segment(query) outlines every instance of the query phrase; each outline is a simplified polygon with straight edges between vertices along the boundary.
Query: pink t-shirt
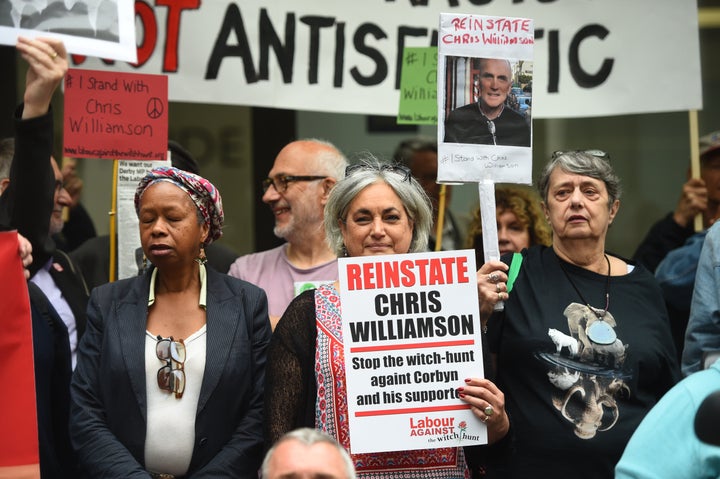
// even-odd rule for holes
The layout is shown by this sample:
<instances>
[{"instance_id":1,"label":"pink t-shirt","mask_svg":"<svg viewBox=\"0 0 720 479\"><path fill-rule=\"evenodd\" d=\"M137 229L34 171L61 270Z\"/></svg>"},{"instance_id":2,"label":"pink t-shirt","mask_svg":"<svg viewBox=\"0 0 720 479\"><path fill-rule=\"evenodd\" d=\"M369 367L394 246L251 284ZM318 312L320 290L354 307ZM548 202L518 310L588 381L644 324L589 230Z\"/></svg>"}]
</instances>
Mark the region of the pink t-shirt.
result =
<instances>
[{"instance_id":1,"label":"pink t-shirt","mask_svg":"<svg viewBox=\"0 0 720 479\"><path fill-rule=\"evenodd\" d=\"M333 260L307 269L301 269L291 264L287 256L287 243L266 251L241 256L232 264L228 272L230 276L242 279L258 286L266 292L268 298L269 316L281 317L288 305L296 295L307 289L315 288L321 284L332 283L338 279L337 261Z\"/></svg>"}]
</instances>

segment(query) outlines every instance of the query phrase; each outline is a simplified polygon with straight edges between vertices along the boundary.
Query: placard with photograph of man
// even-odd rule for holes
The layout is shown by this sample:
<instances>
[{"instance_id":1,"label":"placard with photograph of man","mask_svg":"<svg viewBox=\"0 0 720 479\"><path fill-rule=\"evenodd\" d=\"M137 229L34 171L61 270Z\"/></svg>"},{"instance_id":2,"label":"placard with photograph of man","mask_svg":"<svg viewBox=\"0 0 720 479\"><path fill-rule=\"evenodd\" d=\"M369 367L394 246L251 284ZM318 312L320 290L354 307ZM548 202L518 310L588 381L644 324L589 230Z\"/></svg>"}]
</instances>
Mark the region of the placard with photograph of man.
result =
<instances>
[{"instance_id":1,"label":"placard with photograph of man","mask_svg":"<svg viewBox=\"0 0 720 479\"><path fill-rule=\"evenodd\" d=\"M511 63L509 59L489 58L468 58L447 56L446 63L447 84L459 86L454 94L448 95L446 99L446 112L449 111L444 126L444 143L457 143L529 147L531 143L530 121L530 92L524 91L517 81L514 69L519 70L524 62ZM472 103L455 108L460 98L464 97L474 99ZM466 86L457 81L458 77L471 79L471 84ZM526 80L530 75L523 75ZM464 87L471 91L463 91Z\"/></svg>"}]
</instances>

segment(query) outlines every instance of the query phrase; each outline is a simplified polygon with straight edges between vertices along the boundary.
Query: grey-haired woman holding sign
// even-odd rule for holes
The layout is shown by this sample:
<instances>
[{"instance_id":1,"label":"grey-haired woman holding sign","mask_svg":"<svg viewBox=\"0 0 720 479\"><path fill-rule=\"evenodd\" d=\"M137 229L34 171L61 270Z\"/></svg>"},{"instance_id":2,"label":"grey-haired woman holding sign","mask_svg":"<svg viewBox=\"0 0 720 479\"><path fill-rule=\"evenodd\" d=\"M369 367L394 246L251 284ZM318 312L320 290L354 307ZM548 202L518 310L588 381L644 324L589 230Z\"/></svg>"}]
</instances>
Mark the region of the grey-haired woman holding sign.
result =
<instances>
[{"instance_id":1,"label":"grey-haired woman holding sign","mask_svg":"<svg viewBox=\"0 0 720 479\"><path fill-rule=\"evenodd\" d=\"M522 253L522 262L512 289L508 294L508 266L503 262L487 262L478 273L478 287L482 301L491 306L499 300L505 300L504 311L495 313L488 322L491 349L497 356L497 384L505 393L508 412L512 418L514 457L505 467L489 470L493 477L521 478L530 477L563 477L610 478L628 440L646 413L680 377L662 294L652 275L641 266L605 251L606 234L619 209L620 183L603 151L557 152L545 168L539 182L544 213L553 230L552 246L533 246Z\"/></svg>"},{"instance_id":2,"label":"grey-haired woman holding sign","mask_svg":"<svg viewBox=\"0 0 720 479\"><path fill-rule=\"evenodd\" d=\"M269 347L266 392L266 442L270 445L285 433L298 427L314 427L331 435L349 450L348 408L346 395L341 308L341 294L337 282L303 293L291 303L278 324ZM394 254L425 251L432 222L430 203L424 192L405 166L381 164L369 159L363 163L348 167L345 178L336 184L329 197L325 210L325 225L328 241L339 256L361 256ZM462 478L470 475L462 448L446 448L359 454L352 454L358 477ZM473 413L488 426L489 442L496 442L508 433L509 421L504 409L503 395L490 380L469 378L458 388L460 397L471 406Z\"/></svg>"}]
</instances>

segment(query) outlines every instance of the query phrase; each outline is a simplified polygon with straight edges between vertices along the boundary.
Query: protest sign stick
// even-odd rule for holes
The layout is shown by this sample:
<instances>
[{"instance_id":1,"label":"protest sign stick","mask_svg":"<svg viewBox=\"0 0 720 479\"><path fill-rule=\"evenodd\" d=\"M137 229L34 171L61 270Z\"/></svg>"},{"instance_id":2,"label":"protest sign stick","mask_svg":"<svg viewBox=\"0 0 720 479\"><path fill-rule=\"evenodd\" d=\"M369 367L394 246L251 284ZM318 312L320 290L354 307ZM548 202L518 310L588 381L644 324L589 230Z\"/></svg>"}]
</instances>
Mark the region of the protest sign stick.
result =
<instances>
[{"instance_id":1,"label":"protest sign stick","mask_svg":"<svg viewBox=\"0 0 720 479\"><path fill-rule=\"evenodd\" d=\"M486 262L500 259L499 247L497 229L495 193L495 183L491 180L487 179L478 183L482 229L482 234L484 254L484 259ZM502 310L504 307L504 302L500 301L495 306L494 310Z\"/></svg>"},{"instance_id":2,"label":"protest sign stick","mask_svg":"<svg viewBox=\"0 0 720 479\"><path fill-rule=\"evenodd\" d=\"M111 209L108 213L110 217L109 232L110 239L109 272L109 282L114 282L116 277L116 272L117 240L117 232L116 228L117 224L117 198L118 176L118 171L119 163L117 159L113 159L113 169Z\"/></svg>"},{"instance_id":3,"label":"protest sign stick","mask_svg":"<svg viewBox=\"0 0 720 479\"><path fill-rule=\"evenodd\" d=\"M438 205L438 215L436 225L436 236L435 251L442 251L442 246L444 221L444 217L446 198L446 185L441 183L440 187Z\"/></svg>"},{"instance_id":4,"label":"protest sign stick","mask_svg":"<svg viewBox=\"0 0 720 479\"><path fill-rule=\"evenodd\" d=\"M690 148L691 172L692 178L700 178L699 142L699 134L697 110L689 110L689 120ZM694 228L697 233L704 229L702 212L695 215Z\"/></svg>"}]
</instances>

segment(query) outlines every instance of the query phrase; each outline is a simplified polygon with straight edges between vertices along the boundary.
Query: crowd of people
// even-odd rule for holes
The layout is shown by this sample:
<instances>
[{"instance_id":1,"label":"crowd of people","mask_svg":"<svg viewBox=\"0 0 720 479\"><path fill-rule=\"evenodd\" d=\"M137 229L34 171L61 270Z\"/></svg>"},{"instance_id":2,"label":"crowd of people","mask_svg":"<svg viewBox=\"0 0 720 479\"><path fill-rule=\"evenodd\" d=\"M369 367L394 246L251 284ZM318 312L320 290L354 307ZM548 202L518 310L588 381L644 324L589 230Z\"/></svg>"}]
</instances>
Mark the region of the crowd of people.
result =
<instances>
[{"instance_id":1,"label":"crowd of people","mask_svg":"<svg viewBox=\"0 0 720 479\"><path fill-rule=\"evenodd\" d=\"M58 40L19 38L16 48L29 65L23 104L17 109L15 138L0 142L0 227L18 230L18 255L22 258L31 306L41 476L45 478L93 477L182 478L286 478L290 477L371 478L679 477L718 477L720 458L718 423L720 363L713 362L720 348L720 279L717 270L720 242L714 174L720 161L720 134L701 139L702 178L686 182L677 209L654 225L632 260L605 251L607 232L620 210L621 183L603 150L557 152L547 161L536 188L498 185L495 196L500 260L484 260L481 217L477 209L466 236L446 206L450 190L437 186L437 143L424 137L401 142L390 162L367 154L351 163L335 145L320 139L293 140L280 151L262 185L263 199L275 218L274 234L286 242L279 247L238 257L212 243L222 236L224 213L220 191L199 173L195 159L181 145L169 140L173 164L148 171L134 193L143 263L134 278L108 281L108 237L91 238L74 245L62 209L77 207L78 176L70 165L64 173L52 157L53 129L50 101L67 70L67 52ZM483 370L451 386L487 434L486 445L355 453L351 447L343 333L342 298L337 259L460 249L463 244L476 252ZM507 61L484 60L481 80L488 91L472 108L484 129L492 122L492 142L501 137L510 112L493 103L512 81ZM694 235L689 223L702 213L706 230Z\"/></svg>"}]
</instances>

